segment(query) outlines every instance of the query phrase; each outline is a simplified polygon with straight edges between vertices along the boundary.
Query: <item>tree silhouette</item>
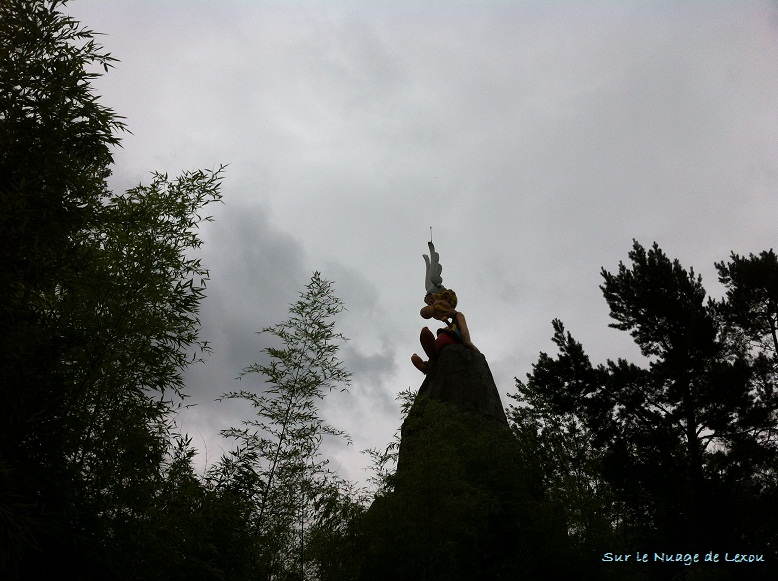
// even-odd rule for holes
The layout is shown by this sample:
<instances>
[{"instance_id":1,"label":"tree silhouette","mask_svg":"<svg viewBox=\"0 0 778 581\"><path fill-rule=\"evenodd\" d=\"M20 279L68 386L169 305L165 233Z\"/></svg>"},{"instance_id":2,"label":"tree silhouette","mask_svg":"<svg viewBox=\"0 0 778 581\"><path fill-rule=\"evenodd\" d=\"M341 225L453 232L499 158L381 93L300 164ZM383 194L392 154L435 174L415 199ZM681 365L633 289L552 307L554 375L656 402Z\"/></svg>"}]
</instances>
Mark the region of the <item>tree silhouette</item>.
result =
<instances>
[{"instance_id":1,"label":"tree silhouette","mask_svg":"<svg viewBox=\"0 0 778 581\"><path fill-rule=\"evenodd\" d=\"M123 124L120 117L101 104L90 83L115 60L94 42L95 34L61 12L65 2L10 0L0 3L0 347L0 572L4 578L135 578L144 567L166 562L175 548L164 534L153 551L140 551L158 531L183 524L165 504L196 501L197 493L176 475L191 457L177 445L172 414L183 395L182 370L207 346L199 337L198 310L208 272L192 254L201 244L197 231L207 205L220 199L221 170L189 172L173 180L157 173L149 186L141 185L122 194L111 193L106 181Z\"/></svg>"},{"instance_id":2,"label":"tree silhouette","mask_svg":"<svg viewBox=\"0 0 778 581\"><path fill-rule=\"evenodd\" d=\"M238 441L238 448L214 469L213 475L228 480L237 476L247 482L246 492L253 498L254 512L252 518L259 552L257 556L262 576L273 578L286 573L304 579L309 560L306 555L309 532L315 527L322 531L322 519L332 515L328 510L342 501L340 481L327 468L327 460L321 458L319 448L325 436L348 437L345 433L326 424L319 415L317 404L328 392L341 385L344 390L350 381L350 375L337 357L338 341L346 339L334 330L334 316L343 310L342 302L334 294L332 282L326 280L316 271L297 302L289 306L290 317L284 322L260 331L280 339L281 347L267 347L264 351L271 358L268 364L252 364L240 375L259 374L265 381L256 391L244 390L229 392L222 398L247 400L255 411L256 418L244 422L244 427L225 429L222 434Z\"/></svg>"},{"instance_id":3,"label":"tree silhouette","mask_svg":"<svg viewBox=\"0 0 778 581\"><path fill-rule=\"evenodd\" d=\"M728 294L721 302L707 300L701 278L667 257L655 243L648 251L636 241L629 255L631 266L620 263L615 275L603 269L602 291L615 321L611 326L630 333L648 361L645 368L622 359L595 366L559 320L554 320L554 341L560 352L555 359L542 352L526 383L517 380L520 404L510 414L560 471L546 477L568 495L574 482L591 487L585 497L600 511L611 508L607 520L595 523L599 534L590 538L587 547L614 540L606 531L618 531L622 541L673 547L678 551L730 550L745 545L758 552L775 554L776 526L765 516L774 514L776 455L776 358L772 333L776 319L775 298L778 264L772 251L746 259L733 255L730 264L716 264ZM568 511L571 530L590 531L592 510ZM574 510L584 507L584 503L573 503Z\"/></svg>"}]
</instances>

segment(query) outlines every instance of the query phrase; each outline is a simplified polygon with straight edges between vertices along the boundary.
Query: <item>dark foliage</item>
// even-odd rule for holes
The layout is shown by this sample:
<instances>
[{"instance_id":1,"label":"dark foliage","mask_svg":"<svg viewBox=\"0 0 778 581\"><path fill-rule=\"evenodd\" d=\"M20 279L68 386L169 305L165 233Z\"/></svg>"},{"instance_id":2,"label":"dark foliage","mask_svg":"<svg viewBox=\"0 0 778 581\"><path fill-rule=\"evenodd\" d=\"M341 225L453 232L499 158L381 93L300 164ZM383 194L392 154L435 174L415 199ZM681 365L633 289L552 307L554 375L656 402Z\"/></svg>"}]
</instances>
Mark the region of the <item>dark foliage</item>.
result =
<instances>
[{"instance_id":1,"label":"dark foliage","mask_svg":"<svg viewBox=\"0 0 778 581\"><path fill-rule=\"evenodd\" d=\"M349 441L347 434L325 423L319 415L318 403L337 386L345 392L351 376L337 356L343 336L335 331L334 317L344 309L343 304L334 294L333 283L315 272L297 301L290 306L288 320L261 331L279 340L281 346L265 348L270 364L254 364L245 369L241 377L255 374L261 377L260 387L227 393L223 398L243 400L250 404L256 417L243 422L243 427L223 430L222 435L238 440L236 451L224 456L211 472L213 479L222 483L239 483L251 508L252 535L257 542L252 557L261 578L307 578L325 569L330 576L338 567L324 548L331 547L333 538L345 540L349 535L345 523L359 512L359 505L348 497L347 484L330 471L319 450L324 437L342 437Z\"/></svg>"},{"instance_id":2,"label":"dark foliage","mask_svg":"<svg viewBox=\"0 0 778 581\"><path fill-rule=\"evenodd\" d=\"M416 400L404 427L404 439L413 439L412 455L405 457L400 468L389 480L390 488L377 497L361 523L363 564L362 579L386 579L547 579L571 570L566 547L566 534L554 506L546 502L534 463L520 448L509 430L491 420L458 409L452 405L419 396Z\"/></svg>"},{"instance_id":3,"label":"dark foliage","mask_svg":"<svg viewBox=\"0 0 778 581\"><path fill-rule=\"evenodd\" d=\"M175 180L155 174L152 183L116 196L105 184L122 121L95 96L90 82L114 60L94 42L94 34L62 13L63 1L2 0L0 9L0 342L0 577L45 579L222 578L235 566L224 559L242 547L231 531L240 529L242 500L197 480L191 471L191 452L175 433L172 415L183 394L182 370L206 344L198 338L198 309L208 272L189 254L201 244L196 232L204 206L219 199L220 172L191 172Z\"/></svg>"},{"instance_id":4,"label":"dark foliage","mask_svg":"<svg viewBox=\"0 0 778 581\"><path fill-rule=\"evenodd\" d=\"M554 341L560 350L556 359L542 353L526 383L517 380L519 405L510 410L518 433L537 448L549 491L568 505L568 527L593 570L604 551L667 551L685 553L762 553L771 564L749 568L751 578L774 574L778 536L775 523L778 420L776 341L778 262L773 251L716 265L728 292L725 300L707 301L701 278L666 256L656 244L647 251L636 241L630 254L631 268L621 263L615 275L604 270L602 288L617 329L629 331L648 361L644 367L620 359L595 367L560 321L554 320ZM664 565L651 575L672 575L686 569Z\"/></svg>"},{"instance_id":5,"label":"dark foliage","mask_svg":"<svg viewBox=\"0 0 778 581\"><path fill-rule=\"evenodd\" d=\"M0 0L0 576L4 579L549 579L743 578L776 578L778 557L778 397L778 260L772 250L715 264L728 293L721 301L707 300L701 279L654 246L646 251L638 242L615 274L603 270L603 292L616 328L630 333L647 359L642 366L620 359L595 366L559 320L553 321L557 357L541 354L509 413L513 430L440 402L418 397L405 421L413 452L395 473L385 463L399 448L398 441L377 457L380 487L368 511L363 494L335 477L318 454L323 437L341 434L322 422L315 405L326 389L349 378L336 357L331 318L343 307L317 273L287 322L267 330L282 341L283 349L268 349L273 364L246 369L263 375L274 388L263 393L233 392L253 404L259 416L243 428L224 431L238 440L238 448L201 477L194 472L190 442L176 433L173 415L185 396L182 372L208 346L199 337L198 311L209 273L193 255L201 243L197 231L207 205L220 199L221 170L189 172L176 179L155 173L150 183L116 195L106 185L123 122L94 95L90 82L115 60L94 42L95 34L61 13L66 2L55 0ZM763 553L765 565L614 567L602 562L604 552Z\"/></svg>"}]
</instances>

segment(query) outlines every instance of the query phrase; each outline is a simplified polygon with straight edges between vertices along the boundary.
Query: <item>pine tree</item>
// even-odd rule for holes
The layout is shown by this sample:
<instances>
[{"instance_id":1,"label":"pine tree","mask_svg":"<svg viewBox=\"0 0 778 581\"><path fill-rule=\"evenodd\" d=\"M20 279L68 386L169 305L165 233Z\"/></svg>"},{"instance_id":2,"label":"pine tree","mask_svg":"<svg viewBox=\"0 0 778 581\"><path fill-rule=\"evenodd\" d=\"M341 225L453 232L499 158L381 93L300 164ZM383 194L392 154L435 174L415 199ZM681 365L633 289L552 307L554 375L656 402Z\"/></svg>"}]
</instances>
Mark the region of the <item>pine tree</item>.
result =
<instances>
[{"instance_id":1,"label":"pine tree","mask_svg":"<svg viewBox=\"0 0 778 581\"><path fill-rule=\"evenodd\" d=\"M554 320L554 340L560 351L555 359L542 352L526 382L517 381L520 405L514 409L513 417L549 459L546 479L567 494L575 480L594 487L584 496L602 511L611 511L588 541L613 544L614 537L631 544L672 546L681 551L725 550L736 545L774 554L776 546L775 512L778 429L775 346L777 265L773 251L745 259L733 254L731 263L716 264L728 295L720 302L707 300L701 278L667 257L655 243L648 251L636 241L629 255L631 265L620 264L615 274L602 269L602 290L615 322L610 326L630 333L648 362L643 367L622 359L594 366L580 345L558 320ZM588 531L594 510L568 510L571 530ZM609 538L603 523L618 536ZM761 569L750 574L768 574ZM573 509L586 508L578 502Z\"/></svg>"}]
</instances>

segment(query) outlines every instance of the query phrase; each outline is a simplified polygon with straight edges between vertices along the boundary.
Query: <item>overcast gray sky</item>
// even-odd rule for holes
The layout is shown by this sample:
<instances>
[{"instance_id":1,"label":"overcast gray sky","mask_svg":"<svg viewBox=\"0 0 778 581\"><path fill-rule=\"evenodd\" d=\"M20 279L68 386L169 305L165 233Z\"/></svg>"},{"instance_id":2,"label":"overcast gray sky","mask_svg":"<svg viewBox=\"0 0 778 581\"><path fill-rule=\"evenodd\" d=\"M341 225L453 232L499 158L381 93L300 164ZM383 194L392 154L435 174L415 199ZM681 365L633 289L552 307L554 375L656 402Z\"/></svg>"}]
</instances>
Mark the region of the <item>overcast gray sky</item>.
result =
<instances>
[{"instance_id":1,"label":"overcast gray sky","mask_svg":"<svg viewBox=\"0 0 778 581\"><path fill-rule=\"evenodd\" d=\"M406 1L392 2L72 0L66 11L104 36L100 41L121 62L95 85L104 102L126 118L130 131L117 154L112 186L120 191L149 180L151 170L170 173L229 164L223 185L224 205L214 209L215 220L204 229L203 259L212 274L202 312L203 333L214 353L187 374L192 407L179 421L212 463L230 446L217 432L251 415L246 406L214 402L224 391L261 385L249 378L235 382L240 370L259 359L266 340L254 332L282 320L315 269L331 280L348 310L338 320L338 329L350 339L341 354L354 379L349 394L334 394L321 405L326 419L352 435L354 446L328 441L325 452L346 479L363 480L368 461L359 450L387 445L400 423L396 394L423 381L408 359L419 347L426 247L431 225L446 287L456 290L473 339L488 360L506 407L516 376L523 378L542 350L553 353L551 319L560 317L596 363L621 356L640 359L627 334L608 328L608 310L599 288L601 267L614 271L637 239L646 247L656 241L669 256L700 273L711 295L721 295L713 263L735 253L757 253L775 246L778 202L778 8L771 2L610 2Z\"/></svg>"}]
</instances>

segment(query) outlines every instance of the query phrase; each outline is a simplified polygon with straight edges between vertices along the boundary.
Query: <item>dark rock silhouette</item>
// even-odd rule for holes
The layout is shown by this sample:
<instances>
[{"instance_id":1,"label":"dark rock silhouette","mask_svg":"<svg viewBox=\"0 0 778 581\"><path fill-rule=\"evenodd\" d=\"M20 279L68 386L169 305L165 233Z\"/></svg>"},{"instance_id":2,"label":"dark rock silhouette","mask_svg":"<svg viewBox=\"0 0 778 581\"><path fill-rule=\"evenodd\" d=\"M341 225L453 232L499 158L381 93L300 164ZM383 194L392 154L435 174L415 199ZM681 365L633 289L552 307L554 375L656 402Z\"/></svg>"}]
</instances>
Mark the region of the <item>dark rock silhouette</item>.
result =
<instances>
[{"instance_id":1,"label":"dark rock silhouette","mask_svg":"<svg viewBox=\"0 0 778 581\"><path fill-rule=\"evenodd\" d=\"M462 345L451 345L441 350L439 360L430 362L426 377L418 392L420 396L427 396L433 399L450 403L466 411L471 411L489 418L508 426L501 399L484 355Z\"/></svg>"},{"instance_id":2,"label":"dark rock silhouette","mask_svg":"<svg viewBox=\"0 0 778 581\"><path fill-rule=\"evenodd\" d=\"M397 470L391 481L394 489L376 499L363 520L365 540L362 579L380 580L545 579L564 573L566 537L565 528L554 508L545 502L535 458L523 452L508 425L498 392L484 355L460 345L450 345L441 350L440 356L430 367L402 427Z\"/></svg>"},{"instance_id":3,"label":"dark rock silhouette","mask_svg":"<svg viewBox=\"0 0 778 581\"><path fill-rule=\"evenodd\" d=\"M458 410L486 419L505 429L508 445L513 445L508 432L508 423L498 391L484 355L462 345L452 345L442 349L438 361L430 361L429 369L417 395L415 402L401 428L401 441L398 458L398 472L404 469L414 451L417 437L424 437L423 432L431 427L428 422L419 421L427 399L451 405Z\"/></svg>"}]
</instances>

